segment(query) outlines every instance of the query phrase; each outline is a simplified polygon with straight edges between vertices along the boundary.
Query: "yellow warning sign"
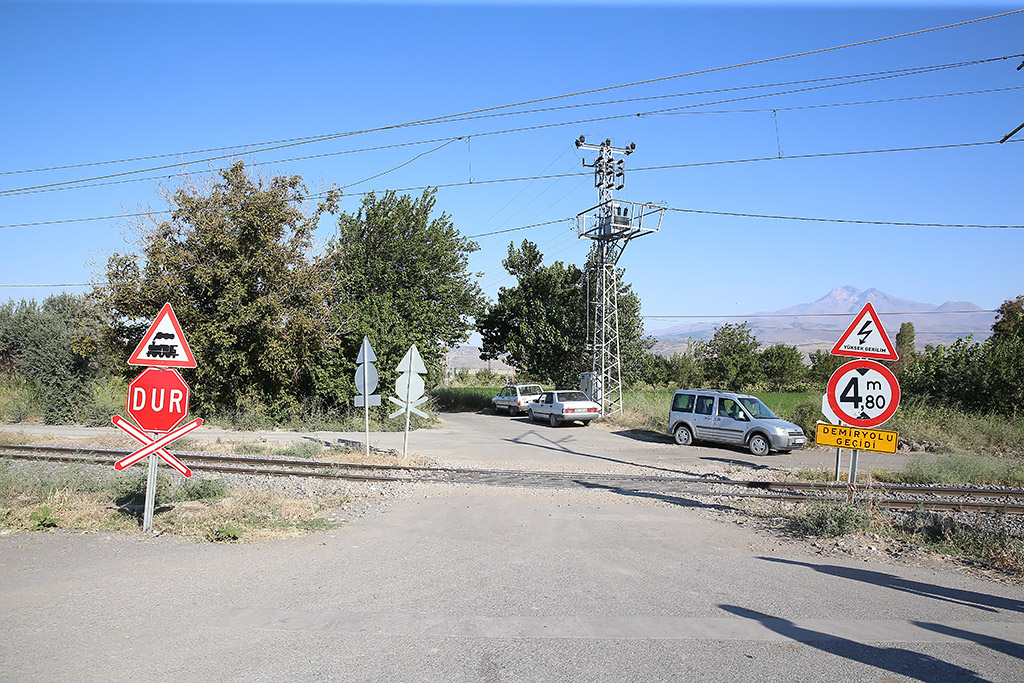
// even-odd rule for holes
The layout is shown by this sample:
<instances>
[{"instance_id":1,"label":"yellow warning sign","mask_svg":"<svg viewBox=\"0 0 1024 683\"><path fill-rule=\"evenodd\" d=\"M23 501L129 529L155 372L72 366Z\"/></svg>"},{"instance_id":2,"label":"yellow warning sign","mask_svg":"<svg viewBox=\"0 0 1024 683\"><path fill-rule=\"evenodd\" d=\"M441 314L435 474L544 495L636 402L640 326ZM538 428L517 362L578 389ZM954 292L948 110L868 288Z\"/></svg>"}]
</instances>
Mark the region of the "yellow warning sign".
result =
<instances>
[{"instance_id":1,"label":"yellow warning sign","mask_svg":"<svg viewBox=\"0 0 1024 683\"><path fill-rule=\"evenodd\" d=\"M818 445L858 450L895 454L898 446L898 432L884 430L859 428L818 423L816 437Z\"/></svg>"}]
</instances>

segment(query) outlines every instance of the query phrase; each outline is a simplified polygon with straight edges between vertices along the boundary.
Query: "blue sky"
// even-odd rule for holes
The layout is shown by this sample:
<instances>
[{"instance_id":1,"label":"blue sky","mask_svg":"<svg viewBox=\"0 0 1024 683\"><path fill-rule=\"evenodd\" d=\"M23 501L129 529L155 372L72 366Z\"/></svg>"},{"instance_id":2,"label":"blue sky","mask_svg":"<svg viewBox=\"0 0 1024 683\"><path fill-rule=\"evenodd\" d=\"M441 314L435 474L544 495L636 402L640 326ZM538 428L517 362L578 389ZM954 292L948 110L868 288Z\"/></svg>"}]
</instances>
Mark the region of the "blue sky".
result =
<instances>
[{"instance_id":1,"label":"blue sky","mask_svg":"<svg viewBox=\"0 0 1024 683\"><path fill-rule=\"evenodd\" d=\"M0 226L166 209L158 187L176 188L180 169L202 173L230 162L182 152L225 146L265 174L301 174L311 189L353 183L422 157L374 180L350 187L341 208L355 212L362 191L442 184L437 203L467 236L571 217L596 203L596 191L572 142L579 136L638 146L627 160L625 199L690 210L852 220L1022 226L1021 175L1024 145L1013 143L930 150L803 158L807 155L997 141L1024 121L1024 89L953 96L970 91L1024 88L1022 57L852 84L850 76L993 59L1024 52L1024 13L857 47L579 96L501 112L737 88L742 90L494 117L368 133L253 155L251 146L266 141L360 130L778 57L941 26L1015 10L1011 4L943 3L876 4L656 3L637 6L609 3L522 4L180 3L0 2L0 173ZM620 264L641 298L645 315L733 315L778 309L818 298L837 286L874 287L899 297L927 302L971 301L987 309L1023 292L1024 230L892 226L720 216L669 211L659 231L629 245ZM124 219L0 228L0 285L90 282L109 253L128 251ZM550 260L582 264L589 244L562 222L483 238L471 262L488 296L511 284L499 264L511 240L532 239ZM175 167L96 181L146 180L40 193L13 190L170 164ZM179 155L129 163L27 173L14 171L173 153ZM61 288L2 288L0 298L42 297ZM837 83L845 85L731 102L718 101ZM550 175L552 179L491 183L485 181ZM408 143L391 149L344 154L338 152ZM923 99L853 105L848 103L899 98ZM687 169L629 170L687 164ZM812 80L802 85L759 87L777 83ZM317 237L328 238L333 225L325 223ZM614 115L610 120L553 125Z\"/></svg>"}]
</instances>

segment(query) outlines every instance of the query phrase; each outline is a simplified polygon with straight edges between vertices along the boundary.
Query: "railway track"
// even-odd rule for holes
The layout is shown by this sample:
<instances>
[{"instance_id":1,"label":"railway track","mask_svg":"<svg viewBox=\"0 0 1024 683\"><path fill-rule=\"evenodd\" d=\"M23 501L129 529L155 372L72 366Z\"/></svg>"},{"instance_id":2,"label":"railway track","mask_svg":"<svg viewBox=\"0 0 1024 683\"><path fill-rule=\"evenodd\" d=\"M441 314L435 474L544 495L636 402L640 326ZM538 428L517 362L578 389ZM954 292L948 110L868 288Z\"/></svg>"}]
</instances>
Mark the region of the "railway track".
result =
<instances>
[{"instance_id":1,"label":"railway track","mask_svg":"<svg viewBox=\"0 0 1024 683\"><path fill-rule=\"evenodd\" d=\"M317 478L371 482L419 482L536 488L609 490L630 495L670 499L686 496L766 499L789 502L809 502L846 499L850 492L847 484L839 482L771 481L736 480L713 477L697 477L430 467L391 465L372 465L314 460L299 458L259 457L176 451L175 455L194 471L244 475ZM999 487L939 486L870 483L859 485L856 490L857 497L868 496L874 506L892 509L956 510L1024 514L1024 489ZM132 451L123 449L56 446L0 445L0 457L20 460L112 465Z\"/></svg>"}]
</instances>

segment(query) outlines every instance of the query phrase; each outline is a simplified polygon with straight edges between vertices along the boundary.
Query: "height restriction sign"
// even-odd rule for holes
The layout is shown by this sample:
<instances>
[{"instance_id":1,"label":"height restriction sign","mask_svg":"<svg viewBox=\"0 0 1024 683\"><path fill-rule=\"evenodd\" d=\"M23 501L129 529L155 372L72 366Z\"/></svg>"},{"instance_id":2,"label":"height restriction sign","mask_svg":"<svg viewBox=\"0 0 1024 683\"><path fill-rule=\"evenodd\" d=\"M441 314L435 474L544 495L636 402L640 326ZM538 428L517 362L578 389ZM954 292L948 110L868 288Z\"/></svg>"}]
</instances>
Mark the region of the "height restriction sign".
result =
<instances>
[{"instance_id":1,"label":"height restriction sign","mask_svg":"<svg viewBox=\"0 0 1024 683\"><path fill-rule=\"evenodd\" d=\"M827 401L837 417L844 423L856 427L868 428L878 426L890 419L897 409L900 399L900 388L895 375L885 366L875 361L862 359L849 362L839 367L830 378L826 392Z\"/></svg>"}]
</instances>

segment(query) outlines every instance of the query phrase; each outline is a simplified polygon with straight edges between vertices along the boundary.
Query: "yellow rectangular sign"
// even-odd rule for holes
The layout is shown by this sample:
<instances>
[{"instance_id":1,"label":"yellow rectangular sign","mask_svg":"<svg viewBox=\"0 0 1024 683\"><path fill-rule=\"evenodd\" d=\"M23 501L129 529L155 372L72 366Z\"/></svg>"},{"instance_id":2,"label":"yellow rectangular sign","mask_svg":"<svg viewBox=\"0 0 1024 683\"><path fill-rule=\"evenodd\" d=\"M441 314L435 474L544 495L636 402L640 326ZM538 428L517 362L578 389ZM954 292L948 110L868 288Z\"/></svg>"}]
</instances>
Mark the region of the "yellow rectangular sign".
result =
<instances>
[{"instance_id":1,"label":"yellow rectangular sign","mask_svg":"<svg viewBox=\"0 0 1024 683\"><path fill-rule=\"evenodd\" d=\"M899 443L898 432L884 430L859 428L818 423L816 437L818 445L858 450L895 454Z\"/></svg>"}]
</instances>

